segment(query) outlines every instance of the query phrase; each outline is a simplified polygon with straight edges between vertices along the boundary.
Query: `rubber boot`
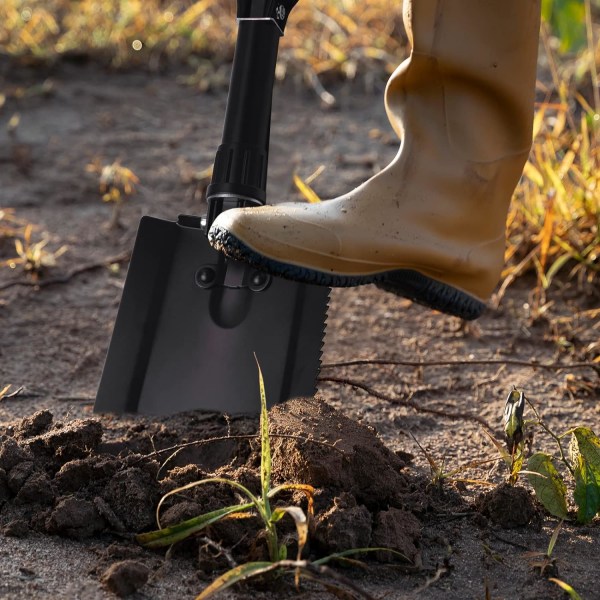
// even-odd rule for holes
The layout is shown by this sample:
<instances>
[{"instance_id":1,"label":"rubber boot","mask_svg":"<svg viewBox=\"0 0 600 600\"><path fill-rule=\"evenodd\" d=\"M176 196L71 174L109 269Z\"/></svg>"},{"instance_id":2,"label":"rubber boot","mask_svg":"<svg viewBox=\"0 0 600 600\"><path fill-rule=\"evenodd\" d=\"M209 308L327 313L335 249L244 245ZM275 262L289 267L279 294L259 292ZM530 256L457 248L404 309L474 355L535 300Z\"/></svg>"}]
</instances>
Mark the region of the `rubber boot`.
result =
<instances>
[{"instance_id":1,"label":"rubber boot","mask_svg":"<svg viewBox=\"0 0 600 600\"><path fill-rule=\"evenodd\" d=\"M393 72L385 91L387 115L401 142L397 156L386 168L352 192L335 199L315 204L297 203L226 211L219 215L209 231L210 244L229 255L275 274L296 280L336 287L375 283L385 289L441 311L468 319L478 318L498 282L503 265L506 220L509 203L529 153L531 142L541 0L405 0L403 17L412 48L410 56Z\"/></svg>"}]
</instances>

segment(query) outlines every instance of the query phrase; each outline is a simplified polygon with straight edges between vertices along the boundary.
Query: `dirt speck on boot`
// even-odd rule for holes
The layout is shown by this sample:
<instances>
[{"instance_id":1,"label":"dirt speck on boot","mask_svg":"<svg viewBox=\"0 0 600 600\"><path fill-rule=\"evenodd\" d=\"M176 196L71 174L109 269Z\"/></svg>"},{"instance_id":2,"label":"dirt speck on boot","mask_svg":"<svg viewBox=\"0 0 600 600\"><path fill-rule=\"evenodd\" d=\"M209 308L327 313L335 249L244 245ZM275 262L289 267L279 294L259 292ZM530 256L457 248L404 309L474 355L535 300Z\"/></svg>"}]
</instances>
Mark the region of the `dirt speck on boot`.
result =
<instances>
[{"instance_id":1,"label":"dirt speck on boot","mask_svg":"<svg viewBox=\"0 0 600 600\"><path fill-rule=\"evenodd\" d=\"M375 517L371 542L371 546L376 547L389 548L398 552L405 556L409 561L414 562L419 552L417 548L421 533L421 526L419 521L411 512L391 507L389 510L379 512ZM377 560L384 562L394 562L402 559L393 553L381 551L376 553Z\"/></svg>"},{"instance_id":2,"label":"dirt speck on boot","mask_svg":"<svg viewBox=\"0 0 600 600\"><path fill-rule=\"evenodd\" d=\"M371 515L368 509L363 505L358 505L355 498L350 493L343 493L338 497L334 498L331 508L317 517L314 535L314 540L324 553L337 552L354 548L368 547L371 537Z\"/></svg>"},{"instance_id":3,"label":"dirt speck on boot","mask_svg":"<svg viewBox=\"0 0 600 600\"><path fill-rule=\"evenodd\" d=\"M119 597L126 597L132 594L145 585L148 580L150 572L149 568L137 561L133 560L123 560L112 565L105 571L101 578L103 585L110 591Z\"/></svg>"},{"instance_id":4,"label":"dirt speck on boot","mask_svg":"<svg viewBox=\"0 0 600 600\"><path fill-rule=\"evenodd\" d=\"M506 529L525 526L529 524L537 514L537 511L533 497L527 490L521 487L503 484L479 496L476 503L476 507L479 512L490 519L495 524Z\"/></svg>"}]
</instances>

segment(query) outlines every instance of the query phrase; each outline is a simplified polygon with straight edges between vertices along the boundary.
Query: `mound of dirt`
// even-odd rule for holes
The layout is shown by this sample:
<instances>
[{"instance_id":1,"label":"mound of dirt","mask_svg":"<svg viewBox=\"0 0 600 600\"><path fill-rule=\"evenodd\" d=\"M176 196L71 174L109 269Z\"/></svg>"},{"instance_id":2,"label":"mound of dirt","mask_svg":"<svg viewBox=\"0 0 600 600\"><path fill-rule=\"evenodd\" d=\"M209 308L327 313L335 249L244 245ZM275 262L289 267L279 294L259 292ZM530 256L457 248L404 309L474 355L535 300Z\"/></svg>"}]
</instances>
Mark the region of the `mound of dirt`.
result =
<instances>
[{"instance_id":1,"label":"mound of dirt","mask_svg":"<svg viewBox=\"0 0 600 600\"><path fill-rule=\"evenodd\" d=\"M119 429L111 419L81 419L57 422L49 411L40 411L6 427L0 438L0 527L5 535L26 537L31 531L81 540L110 535L126 536L155 528L155 509L161 496L177 487L214 475L238 481L257 493L260 488L260 441L247 433L252 423L255 432L257 423L242 419L225 424L222 417L179 416L158 421L139 419ZM419 554L420 525L418 520L407 508L404 500L412 487L404 472L406 464L382 444L373 429L354 422L318 399L298 399L273 408L270 415L273 462L273 483L304 483L317 488L311 552L321 554L372 545L394 548L413 562ZM240 501L231 487L210 484L194 487L183 496L173 496L166 501L162 514L164 524L172 524ZM207 535L232 552L239 562L264 558L265 548L257 519L223 521L210 529ZM142 585L147 574L130 560L111 568L101 577L106 587L121 595ZM178 551L197 555L206 541L193 540L179 545ZM381 561L393 560L391 553L378 553ZM282 502L300 501L300 497L282 497ZM192 443L204 439L213 442Z\"/></svg>"}]
</instances>

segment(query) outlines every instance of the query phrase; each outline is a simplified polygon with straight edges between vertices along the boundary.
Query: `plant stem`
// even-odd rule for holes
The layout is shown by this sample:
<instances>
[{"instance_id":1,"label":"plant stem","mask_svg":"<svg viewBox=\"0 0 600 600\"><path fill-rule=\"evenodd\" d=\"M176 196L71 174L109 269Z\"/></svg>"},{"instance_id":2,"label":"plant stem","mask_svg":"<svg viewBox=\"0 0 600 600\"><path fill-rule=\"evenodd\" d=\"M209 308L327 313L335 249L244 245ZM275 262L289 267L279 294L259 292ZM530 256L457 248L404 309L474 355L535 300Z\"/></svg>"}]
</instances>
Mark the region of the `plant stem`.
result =
<instances>
[{"instance_id":1,"label":"plant stem","mask_svg":"<svg viewBox=\"0 0 600 600\"><path fill-rule=\"evenodd\" d=\"M560 457L570 473L572 477L575 477L573 469L570 464L566 457L560 438L545 424L535 407L527 397L526 399L527 403L533 411L536 416L538 424L549 434L556 443L559 449Z\"/></svg>"}]
</instances>

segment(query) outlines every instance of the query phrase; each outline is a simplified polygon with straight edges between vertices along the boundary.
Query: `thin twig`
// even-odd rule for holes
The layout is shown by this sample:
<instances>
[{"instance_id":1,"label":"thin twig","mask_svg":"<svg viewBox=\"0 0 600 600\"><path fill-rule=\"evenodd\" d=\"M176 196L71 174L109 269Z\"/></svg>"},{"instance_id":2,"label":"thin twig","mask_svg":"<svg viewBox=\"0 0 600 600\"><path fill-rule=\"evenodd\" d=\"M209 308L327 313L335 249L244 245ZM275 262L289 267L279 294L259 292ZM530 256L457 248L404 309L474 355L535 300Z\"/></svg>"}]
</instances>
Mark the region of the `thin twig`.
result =
<instances>
[{"instance_id":1,"label":"thin twig","mask_svg":"<svg viewBox=\"0 0 600 600\"><path fill-rule=\"evenodd\" d=\"M529 399L530 398L525 397L526 402L533 411L537 419L537 422L552 439L556 442L558 446L561 459L569 471L571 475L575 478L574 470L567 459L560 439L545 423L542 419L539 413L534 405Z\"/></svg>"},{"instance_id":2,"label":"thin twig","mask_svg":"<svg viewBox=\"0 0 600 600\"><path fill-rule=\"evenodd\" d=\"M321 578L328 578L349 589L360 598L367 600L376 600L376 598L358 586L350 579L332 569L325 565L316 565L308 561L281 561L281 563L289 562L293 564L289 566L298 566L305 574L310 574L317 577L310 577L317 581Z\"/></svg>"},{"instance_id":3,"label":"thin twig","mask_svg":"<svg viewBox=\"0 0 600 600\"><path fill-rule=\"evenodd\" d=\"M0 291L16 286L36 287L40 288L58 284L68 283L72 278L78 275L101 268L106 267L107 265L125 262L129 261L131 256L130 251L122 254L104 259L100 261L77 267L65 275L52 278L35 281L29 279L9 281L0 285Z\"/></svg>"},{"instance_id":4,"label":"thin twig","mask_svg":"<svg viewBox=\"0 0 600 600\"><path fill-rule=\"evenodd\" d=\"M237 562L233 558L230 552L225 548L221 545L206 536L203 536L198 539L205 545L200 549L210 548L218 553L214 557L223 556L228 564L230 568L234 568L238 566Z\"/></svg>"},{"instance_id":5,"label":"thin twig","mask_svg":"<svg viewBox=\"0 0 600 600\"><path fill-rule=\"evenodd\" d=\"M151 453L140 456L139 460L156 457L167 452L177 452L183 449L194 446L224 441L249 440L259 440L260 436L257 434L247 435L231 435L208 438L180 444L151 452ZM270 437L274 438L291 439L298 441L324 446L339 453L345 457L345 452L337 447L333 444L319 440L291 434L284 434L270 433Z\"/></svg>"},{"instance_id":6,"label":"thin twig","mask_svg":"<svg viewBox=\"0 0 600 600\"><path fill-rule=\"evenodd\" d=\"M409 398L404 399L387 395L376 390L364 383L359 381L344 378L330 377L319 377L318 382L332 382L357 388L362 390L374 397L391 403L409 407L418 412L431 414L457 420L471 420L479 423L489 430L492 429L485 419L477 415L469 413L454 413L432 408L425 407Z\"/></svg>"},{"instance_id":7,"label":"thin twig","mask_svg":"<svg viewBox=\"0 0 600 600\"><path fill-rule=\"evenodd\" d=\"M490 528L489 533L491 536L504 543L526 551L530 550L529 547L520 543L512 541L502 536L496 532Z\"/></svg>"},{"instance_id":8,"label":"thin twig","mask_svg":"<svg viewBox=\"0 0 600 600\"><path fill-rule=\"evenodd\" d=\"M598 365L588 362L567 364L557 363L539 363L535 360L527 361L523 360L507 359L450 360L418 361L412 361L385 359L359 359L357 360L343 361L332 363L328 363L321 365L321 369L334 368L339 368L353 366L371 366L375 365L384 366L430 367L443 366L453 367L456 366L471 366L475 365L484 366L496 365L528 367L534 369L541 368L539 369L557 370L590 368L597 371L600 367Z\"/></svg>"},{"instance_id":9,"label":"thin twig","mask_svg":"<svg viewBox=\"0 0 600 600\"><path fill-rule=\"evenodd\" d=\"M426 590L440 579L450 571L449 567L445 565L438 567L434 575L426 580L424 584L415 590L414 589L413 595L416 596L420 594Z\"/></svg>"}]
</instances>

